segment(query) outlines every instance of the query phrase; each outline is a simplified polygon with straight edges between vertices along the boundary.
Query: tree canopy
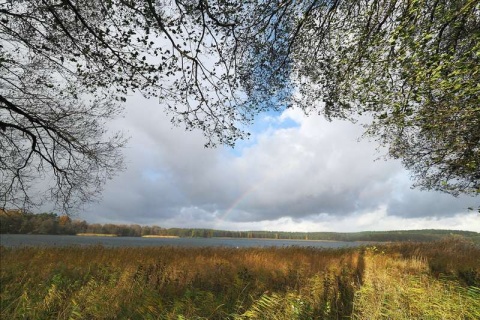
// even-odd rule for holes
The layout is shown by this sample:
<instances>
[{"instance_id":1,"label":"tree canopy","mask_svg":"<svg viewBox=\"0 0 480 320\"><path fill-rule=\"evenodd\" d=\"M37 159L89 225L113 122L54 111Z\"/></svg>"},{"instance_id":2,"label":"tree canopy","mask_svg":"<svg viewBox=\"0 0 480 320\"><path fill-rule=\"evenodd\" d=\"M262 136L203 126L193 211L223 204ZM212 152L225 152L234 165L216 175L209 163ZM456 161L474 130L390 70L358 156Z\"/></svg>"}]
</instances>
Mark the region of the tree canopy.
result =
<instances>
[{"instance_id":1,"label":"tree canopy","mask_svg":"<svg viewBox=\"0 0 480 320\"><path fill-rule=\"evenodd\" d=\"M55 202L66 211L82 202L91 200L98 192L106 180L123 167L118 149L126 143L121 135L106 132L105 122L118 114L128 92L139 91L148 97L156 97L172 114L173 123L184 123L187 129L201 128L209 139L207 144L220 143L231 144L243 134L233 124L242 120L241 112L233 106L235 99L229 61L223 54L225 45L219 37L220 32L224 40L230 25L221 21L223 13L216 12L206 3L174 3L149 0L142 1L66 0L0 1L0 142L1 150L0 165L2 178L0 186L1 207L38 205L43 198Z\"/></svg>"},{"instance_id":2,"label":"tree canopy","mask_svg":"<svg viewBox=\"0 0 480 320\"><path fill-rule=\"evenodd\" d=\"M2 179L0 186L3 206L35 204L32 187L40 180L47 184L48 196L66 209L78 201L88 201L101 187L103 182L122 167L118 153L125 141L120 134L105 132L105 121L117 115L128 92L136 91L157 99L171 114L173 123L204 131L209 146L219 143L232 145L246 134L239 129L260 111L290 107L300 108L308 113L318 112L330 119L345 118L353 120L364 114L372 121L366 125L366 133L388 147L388 156L401 159L413 175L417 186L452 193L478 195L480 187L480 71L480 5L475 0L376 0L364 1L342 0L284 0L209 1L99 0L2 0L0 4L0 164Z\"/></svg>"},{"instance_id":3,"label":"tree canopy","mask_svg":"<svg viewBox=\"0 0 480 320\"><path fill-rule=\"evenodd\" d=\"M244 59L252 68L264 71L265 64L272 68L270 77L263 81L264 73L248 77L247 83L259 89L252 96L258 100L267 100L272 91L288 90L291 94L284 99L283 104L301 108L307 112L319 112L329 118L345 118L354 119L364 114L372 121L366 125L366 134L388 147L389 156L400 159L413 175L417 186L427 189L439 190L456 195L463 193L475 195L480 192L480 8L478 1L418 0L402 1L390 0L364 1L294 1L268 2L275 5L264 13L259 8L249 31L253 38L247 43L255 43L254 49ZM263 88L263 84L271 90Z\"/></svg>"}]
</instances>

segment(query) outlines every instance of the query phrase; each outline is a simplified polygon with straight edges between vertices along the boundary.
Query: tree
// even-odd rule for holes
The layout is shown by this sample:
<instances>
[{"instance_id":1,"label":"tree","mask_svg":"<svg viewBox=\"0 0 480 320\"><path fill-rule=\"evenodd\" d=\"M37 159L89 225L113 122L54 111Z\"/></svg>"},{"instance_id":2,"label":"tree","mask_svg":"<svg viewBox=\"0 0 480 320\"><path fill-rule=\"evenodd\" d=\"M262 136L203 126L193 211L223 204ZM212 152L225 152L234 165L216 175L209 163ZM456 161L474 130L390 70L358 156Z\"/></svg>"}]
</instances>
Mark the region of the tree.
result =
<instances>
[{"instance_id":1,"label":"tree","mask_svg":"<svg viewBox=\"0 0 480 320\"><path fill-rule=\"evenodd\" d=\"M231 76L231 69L223 55L223 44L217 38L221 31L231 29L231 25L221 21L228 12L218 13L206 1L169 4L151 0L138 1L122 0L5 0L0 2L0 168L1 172L0 195L0 207L24 207L39 205L43 199L54 202L66 212L84 202L94 199L106 180L123 167L119 150L126 142L120 133L106 133L105 123L121 111L120 104L130 91L139 91L149 97L156 97L171 111L173 123L184 123L188 129L201 128L209 139L207 144L230 143L242 135L235 125L246 117L234 107L235 99L232 94L236 85Z\"/></svg>"},{"instance_id":2,"label":"tree","mask_svg":"<svg viewBox=\"0 0 480 320\"><path fill-rule=\"evenodd\" d=\"M0 186L1 203L0 207L13 206L21 207L38 205L41 199L47 199L61 206L66 211L84 201L91 200L98 192L105 179L110 177L122 166L118 150L124 143L124 139L118 134L105 138L104 122L118 113L118 105L113 102L108 90L100 90L92 80L103 81L101 61L106 62L103 57L96 57L94 52L89 54L85 28L78 27L82 22L73 11L67 11L67 5L56 5L49 1L10 1L1 3L0 35L1 39L0 64L0 146L1 150L0 165L2 178ZM94 70L90 74L83 71L93 66ZM98 23L100 17L94 16Z\"/></svg>"},{"instance_id":3,"label":"tree","mask_svg":"<svg viewBox=\"0 0 480 320\"><path fill-rule=\"evenodd\" d=\"M308 112L320 112L328 118L355 118L366 113L372 120L367 126L366 133L388 147L388 156L400 159L412 173L418 187L443 191L456 195L460 193L478 195L480 191L480 38L480 7L477 0L422 0L322 1L314 0L298 2L292 1L267 1L267 8L254 9L241 42L256 44L241 58L251 70L263 70L262 74L245 75L245 86L257 88L251 92L253 100L257 103L271 99L272 92L291 92L288 96L276 95L276 103L298 107Z\"/></svg>"},{"instance_id":4,"label":"tree","mask_svg":"<svg viewBox=\"0 0 480 320\"><path fill-rule=\"evenodd\" d=\"M420 187L458 194L478 194L480 187L480 113L479 109L480 9L475 0L376 0L364 1L342 0L284 0L209 1L205 0L166 1L156 0L5 0L0 3L0 89L1 205L33 205L46 195L34 196L37 187L48 192L49 197L66 211L82 202L92 200L104 182L122 167L119 150L126 142L120 134L107 134L104 122L121 112L121 103L131 91L139 91L147 97L155 97L171 114L173 123L204 131L208 147L220 143L232 145L246 134L239 129L261 111L295 106L308 112L320 112L330 119L339 117L353 119L366 113L373 120L367 126L367 133L387 146L391 157L400 158L411 171Z\"/></svg>"}]
</instances>

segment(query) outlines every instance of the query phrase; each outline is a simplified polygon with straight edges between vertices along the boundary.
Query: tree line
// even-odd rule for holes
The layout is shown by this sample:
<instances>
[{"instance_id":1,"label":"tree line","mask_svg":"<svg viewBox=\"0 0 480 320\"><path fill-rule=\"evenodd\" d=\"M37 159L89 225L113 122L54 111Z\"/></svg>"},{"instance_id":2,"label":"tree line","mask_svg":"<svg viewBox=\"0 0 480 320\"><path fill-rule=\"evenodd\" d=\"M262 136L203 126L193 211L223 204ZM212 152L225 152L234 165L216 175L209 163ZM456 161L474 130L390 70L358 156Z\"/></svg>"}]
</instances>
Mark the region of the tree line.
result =
<instances>
[{"instance_id":1,"label":"tree line","mask_svg":"<svg viewBox=\"0 0 480 320\"><path fill-rule=\"evenodd\" d=\"M0 233L15 234L42 234L65 235L73 235L81 233L106 234L121 236L129 236L136 237L146 235L162 235L162 228L157 226L142 226L135 224L125 225L88 223L84 220L73 219L66 215L58 215L54 213L44 213L36 214L25 212L18 210L0 210Z\"/></svg>"},{"instance_id":2,"label":"tree line","mask_svg":"<svg viewBox=\"0 0 480 320\"><path fill-rule=\"evenodd\" d=\"M1 210L0 215L0 234L41 234L64 235L73 235L81 233L104 234L127 237L156 236L173 236L185 238L210 238L214 237L237 238L308 240L347 241L431 241L438 240L446 236L457 235L470 238L474 240L480 240L480 234L475 232L447 230L414 230L363 232L348 233L328 232L293 232L271 231L238 231L192 228L163 228L159 226L143 226L136 224L108 224L88 223L84 220L75 220L66 215L58 215L54 213L42 213L38 214L28 213L16 210Z\"/></svg>"}]
</instances>

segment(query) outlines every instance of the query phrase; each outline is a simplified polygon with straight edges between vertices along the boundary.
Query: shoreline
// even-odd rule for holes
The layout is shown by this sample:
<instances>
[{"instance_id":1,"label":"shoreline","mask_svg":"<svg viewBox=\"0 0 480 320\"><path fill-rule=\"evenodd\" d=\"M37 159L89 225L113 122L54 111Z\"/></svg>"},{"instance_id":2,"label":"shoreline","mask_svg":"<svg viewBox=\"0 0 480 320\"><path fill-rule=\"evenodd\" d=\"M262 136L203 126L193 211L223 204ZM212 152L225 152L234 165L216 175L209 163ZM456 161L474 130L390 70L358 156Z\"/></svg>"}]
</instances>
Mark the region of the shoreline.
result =
<instances>
[{"instance_id":1,"label":"shoreline","mask_svg":"<svg viewBox=\"0 0 480 320\"><path fill-rule=\"evenodd\" d=\"M76 236L83 236L100 237L118 237L118 235L114 234L108 234L92 233L77 233Z\"/></svg>"},{"instance_id":2,"label":"shoreline","mask_svg":"<svg viewBox=\"0 0 480 320\"><path fill-rule=\"evenodd\" d=\"M179 236L163 235L145 235L141 236L141 238L180 238Z\"/></svg>"}]
</instances>

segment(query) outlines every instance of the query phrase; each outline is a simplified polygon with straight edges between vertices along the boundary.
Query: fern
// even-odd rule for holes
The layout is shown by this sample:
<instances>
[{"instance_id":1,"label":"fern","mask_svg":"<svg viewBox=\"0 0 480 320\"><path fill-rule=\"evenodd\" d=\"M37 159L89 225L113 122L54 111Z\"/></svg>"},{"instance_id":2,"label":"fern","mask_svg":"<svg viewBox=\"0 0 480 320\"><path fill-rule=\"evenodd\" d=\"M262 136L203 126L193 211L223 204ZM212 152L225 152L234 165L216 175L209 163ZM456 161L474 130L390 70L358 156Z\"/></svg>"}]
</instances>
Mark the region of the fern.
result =
<instances>
[{"instance_id":1,"label":"fern","mask_svg":"<svg viewBox=\"0 0 480 320\"><path fill-rule=\"evenodd\" d=\"M280 319L276 313L279 311L278 308L283 302L283 298L275 293L271 295L264 294L252 304L250 308L242 315L236 318L239 319L264 319L268 315L270 319L274 320L276 319Z\"/></svg>"},{"instance_id":2,"label":"fern","mask_svg":"<svg viewBox=\"0 0 480 320\"><path fill-rule=\"evenodd\" d=\"M297 294L290 293L283 296L276 293L264 294L252 304L250 308L241 315L238 315L233 318L240 320L243 319L260 319L283 320L308 319L312 319L312 310L310 303Z\"/></svg>"}]
</instances>

